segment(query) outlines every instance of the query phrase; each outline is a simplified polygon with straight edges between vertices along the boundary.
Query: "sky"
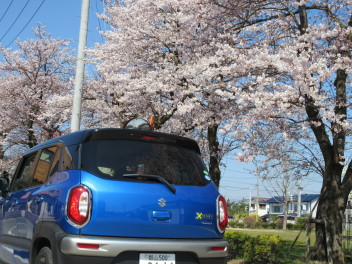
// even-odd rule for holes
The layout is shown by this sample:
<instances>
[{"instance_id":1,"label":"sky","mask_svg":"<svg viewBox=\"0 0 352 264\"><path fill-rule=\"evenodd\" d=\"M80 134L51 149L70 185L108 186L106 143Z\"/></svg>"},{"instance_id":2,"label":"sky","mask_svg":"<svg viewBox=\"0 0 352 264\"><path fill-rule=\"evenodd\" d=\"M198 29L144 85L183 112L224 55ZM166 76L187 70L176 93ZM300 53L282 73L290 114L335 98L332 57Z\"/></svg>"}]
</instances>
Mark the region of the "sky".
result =
<instances>
[{"instance_id":1,"label":"sky","mask_svg":"<svg viewBox=\"0 0 352 264\"><path fill-rule=\"evenodd\" d=\"M36 27L38 22L46 26L48 31L52 36L64 39L70 39L74 41L76 49L79 34L81 7L81 0L0 0L0 41L3 47L14 47L14 41L18 36L21 41L33 37L32 29ZM97 42L103 42L98 29L104 30L105 24L97 18L96 13L101 13L104 8L104 3L100 0L90 0L89 23L89 29L87 41L87 46L92 47Z\"/></svg>"},{"instance_id":2,"label":"sky","mask_svg":"<svg viewBox=\"0 0 352 264\"><path fill-rule=\"evenodd\" d=\"M77 50L80 23L81 5L81 0L0 0L0 42L3 47L14 48L15 46L14 40L18 38L22 41L33 37L32 29L36 27L38 22L45 26L47 31L55 38L67 39L73 41L72 47ZM222 168L222 178L220 184L220 192L228 199L238 201L244 198L249 199L250 194L255 197L259 192L259 197L268 198L277 195L274 191L260 181L258 182L256 176L249 171L253 169L252 164L235 162L233 153L227 156L223 161L226 166ZM104 31L109 26L97 18L96 14L103 12L104 6L104 2L100 0L90 0L89 20L87 42L87 47L94 47L94 43L101 43L105 40L100 36L99 31ZM303 193L315 194L320 192L322 180L320 176L309 176L302 181ZM257 182L259 183L257 189Z\"/></svg>"},{"instance_id":3,"label":"sky","mask_svg":"<svg viewBox=\"0 0 352 264\"><path fill-rule=\"evenodd\" d=\"M255 197L259 194L258 197L265 198L269 198L283 194L277 193L277 188L270 187L270 184L264 182L256 177L256 176L252 171L256 168L251 163L237 162L236 163L234 153L230 153L225 157L223 162L226 166L222 167L222 176L220 184L220 193L230 200L238 201L244 198L249 199L250 196ZM319 194L321 189L322 181L322 177L318 175L311 175L303 178L301 184L302 190L301 194ZM298 193L292 192L291 195L295 195Z\"/></svg>"}]
</instances>

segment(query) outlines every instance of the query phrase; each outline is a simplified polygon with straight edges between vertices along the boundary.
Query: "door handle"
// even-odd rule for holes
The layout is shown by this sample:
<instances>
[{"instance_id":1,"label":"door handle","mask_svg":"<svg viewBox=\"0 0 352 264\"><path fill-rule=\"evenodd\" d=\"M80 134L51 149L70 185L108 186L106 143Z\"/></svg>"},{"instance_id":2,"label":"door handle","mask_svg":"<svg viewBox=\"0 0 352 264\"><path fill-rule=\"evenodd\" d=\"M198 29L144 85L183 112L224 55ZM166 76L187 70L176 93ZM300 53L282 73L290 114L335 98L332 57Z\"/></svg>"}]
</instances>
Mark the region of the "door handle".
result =
<instances>
[{"instance_id":1,"label":"door handle","mask_svg":"<svg viewBox=\"0 0 352 264\"><path fill-rule=\"evenodd\" d=\"M171 219L171 212L169 211L153 211L152 213L153 221L160 222L169 222Z\"/></svg>"}]
</instances>

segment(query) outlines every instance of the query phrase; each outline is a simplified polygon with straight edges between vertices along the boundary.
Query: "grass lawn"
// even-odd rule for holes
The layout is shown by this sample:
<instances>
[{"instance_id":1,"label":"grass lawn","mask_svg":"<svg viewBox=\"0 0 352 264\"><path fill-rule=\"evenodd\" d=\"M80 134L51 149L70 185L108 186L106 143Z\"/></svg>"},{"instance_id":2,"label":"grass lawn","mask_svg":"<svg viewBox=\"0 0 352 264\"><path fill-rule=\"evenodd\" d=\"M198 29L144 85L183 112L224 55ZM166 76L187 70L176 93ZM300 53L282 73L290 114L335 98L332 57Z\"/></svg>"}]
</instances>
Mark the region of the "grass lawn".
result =
<instances>
[{"instance_id":1,"label":"grass lawn","mask_svg":"<svg viewBox=\"0 0 352 264\"><path fill-rule=\"evenodd\" d=\"M279 254L278 260L283 264L299 264L308 263L305 260L306 235L305 230L301 233L295 244L291 250L291 246L299 233L299 231L293 230L262 229L250 229L232 228L228 228L226 232L234 232L232 231L244 232L252 236L257 236L263 234L267 234L276 235L280 237L284 242L284 248ZM227 263L230 264L236 264L245 263L241 260L232 260ZM313 231L311 234L311 247L315 241L315 234Z\"/></svg>"}]
</instances>

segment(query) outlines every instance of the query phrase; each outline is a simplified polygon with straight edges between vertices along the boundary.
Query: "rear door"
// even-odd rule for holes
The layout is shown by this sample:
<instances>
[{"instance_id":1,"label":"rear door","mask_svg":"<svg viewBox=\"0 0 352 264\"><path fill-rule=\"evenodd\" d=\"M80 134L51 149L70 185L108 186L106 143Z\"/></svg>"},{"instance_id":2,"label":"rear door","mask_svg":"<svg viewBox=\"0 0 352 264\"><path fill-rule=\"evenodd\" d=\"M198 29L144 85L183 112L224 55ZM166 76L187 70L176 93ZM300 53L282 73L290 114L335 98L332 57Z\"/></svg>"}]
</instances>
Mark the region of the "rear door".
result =
<instances>
[{"instance_id":1,"label":"rear door","mask_svg":"<svg viewBox=\"0 0 352 264\"><path fill-rule=\"evenodd\" d=\"M168 140L150 137L137 140L98 140L85 143L82 149L82 184L91 189L93 201L91 219L89 223L81 229L81 234L129 237L170 238L217 238L221 236L217 230L216 217L216 200L218 193L215 185L211 182L198 152L192 149Z\"/></svg>"},{"instance_id":2,"label":"rear door","mask_svg":"<svg viewBox=\"0 0 352 264\"><path fill-rule=\"evenodd\" d=\"M42 190L43 185L47 180L48 176L55 171L58 161L57 146L53 146L31 153L24 157L10 187L10 192L4 203L4 209L3 230L6 230L8 248L12 248L12 255L16 263L21 263L24 261L29 261L29 254L32 240L33 232L43 212L45 198L45 194Z\"/></svg>"},{"instance_id":3,"label":"rear door","mask_svg":"<svg viewBox=\"0 0 352 264\"><path fill-rule=\"evenodd\" d=\"M4 199L3 210L3 219L1 222L1 229L3 232L1 238L2 238L1 249L1 258L5 261L11 263L15 263L15 256L25 248L28 249L29 245L28 241L21 239L18 232L18 222L19 218L23 217L25 214L21 212L23 205L20 204L19 200L24 194L21 190L29 187L32 179L36 161L37 152L33 152L22 159L17 170L17 171L11 184L10 191L9 195ZM15 184L15 180L16 182L16 187Z\"/></svg>"},{"instance_id":4,"label":"rear door","mask_svg":"<svg viewBox=\"0 0 352 264\"><path fill-rule=\"evenodd\" d=\"M217 238L221 235L217 232L215 203L217 195L216 187L212 184L202 187L195 187L179 186L175 185L176 193L172 193L167 187L160 183L122 182L102 179L87 173L82 173L82 183L87 186L92 190L93 201L91 221L81 229L81 234L110 236L131 237L166 238Z\"/></svg>"},{"instance_id":5,"label":"rear door","mask_svg":"<svg viewBox=\"0 0 352 264\"><path fill-rule=\"evenodd\" d=\"M50 146L39 151L34 165L32 169L32 173L24 182L23 176L19 175L19 179L15 182L13 192L13 198L18 205L19 215L17 218L17 228L18 236L28 241L31 241L34 229L35 226L42 214L44 207L46 196L42 191L42 185L46 183L49 174L55 166L54 163L58 165L58 158L60 155L55 155L59 146Z\"/></svg>"}]
</instances>

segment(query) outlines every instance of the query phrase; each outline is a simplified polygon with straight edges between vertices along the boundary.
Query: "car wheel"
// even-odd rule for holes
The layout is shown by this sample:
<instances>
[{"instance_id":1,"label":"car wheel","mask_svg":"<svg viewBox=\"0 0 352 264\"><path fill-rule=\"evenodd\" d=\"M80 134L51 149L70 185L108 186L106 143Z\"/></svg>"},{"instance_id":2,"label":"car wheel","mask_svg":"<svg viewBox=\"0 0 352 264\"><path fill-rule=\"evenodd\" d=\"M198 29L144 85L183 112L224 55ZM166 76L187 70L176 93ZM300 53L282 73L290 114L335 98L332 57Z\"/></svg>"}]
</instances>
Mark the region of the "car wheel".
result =
<instances>
[{"instance_id":1,"label":"car wheel","mask_svg":"<svg viewBox=\"0 0 352 264\"><path fill-rule=\"evenodd\" d=\"M51 249L47 247L43 247L39 252L36 258L35 264L54 264L52 251Z\"/></svg>"}]
</instances>

